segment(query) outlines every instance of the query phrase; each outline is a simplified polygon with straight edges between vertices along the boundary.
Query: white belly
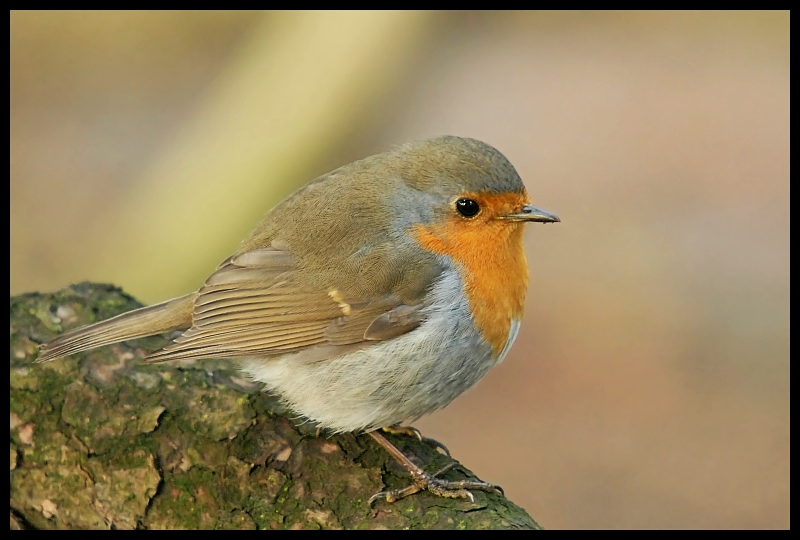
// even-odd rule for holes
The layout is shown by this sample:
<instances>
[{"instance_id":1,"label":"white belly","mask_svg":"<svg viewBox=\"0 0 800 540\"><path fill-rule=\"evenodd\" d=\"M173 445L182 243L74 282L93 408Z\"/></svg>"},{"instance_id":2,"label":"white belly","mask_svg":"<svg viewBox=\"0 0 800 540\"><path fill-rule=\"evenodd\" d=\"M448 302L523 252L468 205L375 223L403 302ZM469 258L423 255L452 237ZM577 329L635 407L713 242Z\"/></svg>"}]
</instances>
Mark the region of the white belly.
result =
<instances>
[{"instance_id":1,"label":"white belly","mask_svg":"<svg viewBox=\"0 0 800 540\"><path fill-rule=\"evenodd\" d=\"M494 356L491 348L480 336L473 324L458 272L452 268L444 272L429 296L425 321L416 329L400 337L377 343L351 353L316 362L306 362L297 358L298 353L269 359L240 359L241 368L256 380L266 383L266 388L280 396L291 409L322 427L339 432L374 429L417 418L444 406L473 385L494 365L504 357L519 328L518 320L512 324L508 342L499 357Z\"/></svg>"}]
</instances>

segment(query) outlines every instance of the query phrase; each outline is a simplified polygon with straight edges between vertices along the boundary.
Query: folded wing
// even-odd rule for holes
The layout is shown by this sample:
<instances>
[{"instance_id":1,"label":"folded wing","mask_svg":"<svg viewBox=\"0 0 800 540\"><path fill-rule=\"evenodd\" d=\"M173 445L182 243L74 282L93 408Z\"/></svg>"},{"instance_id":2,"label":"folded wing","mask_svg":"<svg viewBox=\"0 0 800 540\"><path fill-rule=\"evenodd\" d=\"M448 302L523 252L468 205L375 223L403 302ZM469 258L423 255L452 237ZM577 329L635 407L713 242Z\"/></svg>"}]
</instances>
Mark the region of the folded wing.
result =
<instances>
[{"instance_id":1,"label":"folded wing","mask_svg":"<svg viewBox=\"0 0 800 540\"><path fill-rule=\"evenodd\" d=\"M375 341L395 337L415 329L422 320L422 304L406 305L388 291L367 302L345 297L339 290L327 290L317 285L313 275L303 270L290 252L269 247L249 251L230 258L206 281L195 300L191 327L169 345L148 358L149 362L189 359L279 355L317 348L327 356L335 354L339 347L350 349Z\"/></svg>"}]
</instances>

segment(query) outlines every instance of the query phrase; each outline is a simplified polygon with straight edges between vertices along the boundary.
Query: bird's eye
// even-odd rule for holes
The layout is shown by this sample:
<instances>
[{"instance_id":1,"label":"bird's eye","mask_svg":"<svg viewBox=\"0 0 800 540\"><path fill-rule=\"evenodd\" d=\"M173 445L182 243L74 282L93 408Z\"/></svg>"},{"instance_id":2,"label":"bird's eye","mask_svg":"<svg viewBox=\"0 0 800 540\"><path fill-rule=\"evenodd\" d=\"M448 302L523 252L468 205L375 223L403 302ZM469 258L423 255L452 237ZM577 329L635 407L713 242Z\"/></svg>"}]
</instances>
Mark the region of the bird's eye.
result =
<instances>
[{"instance_id":1,"label":"bird's eye","mask_svg":"<svg viewBox=\"0 0 800 540\"><path fill-rule=\"evenodd\" d=\"M478 203L474 200L467 198L461 198L456 201L456 208L459 213L463 216L469 218L473 217L480 212L480 207Z\"/></svg>"}]
</instances>

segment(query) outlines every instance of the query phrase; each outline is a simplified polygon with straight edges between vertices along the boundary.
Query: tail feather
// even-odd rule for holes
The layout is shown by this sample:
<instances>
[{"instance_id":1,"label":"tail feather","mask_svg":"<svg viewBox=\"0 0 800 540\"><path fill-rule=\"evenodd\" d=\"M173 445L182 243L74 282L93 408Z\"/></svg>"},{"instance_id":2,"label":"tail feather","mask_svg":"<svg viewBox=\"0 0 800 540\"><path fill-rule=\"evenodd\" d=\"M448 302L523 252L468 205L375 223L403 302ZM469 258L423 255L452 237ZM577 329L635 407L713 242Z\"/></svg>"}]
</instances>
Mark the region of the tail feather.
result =
<instances>
[{"instance_id":1,"label":"tail feather","mask_svg":"<svg viewBox=\"0 0 800 540\"><path fill-rule=\"evenodd\" d=\"M162 303L133 310L99 322L67 332L40 346L40 353L36 362L40 363L106 345L175 330L189 328L192 323L192 312L196 294L192 294L171 300Z\"/></svg>"}]
</instances>

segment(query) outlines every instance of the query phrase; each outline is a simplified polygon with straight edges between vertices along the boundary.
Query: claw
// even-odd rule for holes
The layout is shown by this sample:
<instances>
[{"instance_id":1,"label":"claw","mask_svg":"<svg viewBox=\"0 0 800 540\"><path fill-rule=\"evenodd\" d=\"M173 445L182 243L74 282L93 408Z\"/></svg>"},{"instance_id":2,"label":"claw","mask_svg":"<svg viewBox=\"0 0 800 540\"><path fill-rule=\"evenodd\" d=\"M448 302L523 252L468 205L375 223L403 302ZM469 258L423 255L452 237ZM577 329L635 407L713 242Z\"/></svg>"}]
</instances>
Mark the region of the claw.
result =
<instances>
[{"instance_id":1,"label":"claw","mask_svg":"<svg viewBox=\"0 0 800 540\"><path fill-rule=\"evenodd\" d=\"M436 475L452 468L456 464L451 464L434 474L424 473L420 475L415 475L414 483L404 488L380 492L372 496L369 500L369 504L373 504L376 500L383 499L391 503L413 494L426 490L438 496L448 498L461 498L468 499L474 503L475 499L470 490L475 490L503 494L503 490L499 486L485 482L465 480L459 481L449 481L437 478Z\"/></svg>"},{"instance_id":2,"label":"claw","mask_svg":"<svg viewBox=\"0 0 800 540\"><path fill-rule=\"evenodd\" d=\"M464 498L474 502L474 496L470 490L477 490L492 493L505 494L500 486L480 481L465 480L457 481L444 480L436 477L459 465L455 460L433 474L427 473L414 464L384 437L375 431L369 434L409 471L413 478L414 483L404 488L379 492L372 496L369 500L370 505L380 499L385 499L389 504L413 494L426 490L435 495L448 498Z\"/></svg>"},{"instance_id":3,"label":"claw","mask_svg":"<svg viewBox=\"0 0 800 540\"><path fill-rule=\"evenodd\" d=\"M442 450L449 458L451 456L449 449L442 443L432 438L423 436L419 430L411 426L403 426L399 424L394 424L396 425L381 428L381 430L387 433L405 435L417 438L419 441L437 449Z\"/></svg>"}]
</instances>

